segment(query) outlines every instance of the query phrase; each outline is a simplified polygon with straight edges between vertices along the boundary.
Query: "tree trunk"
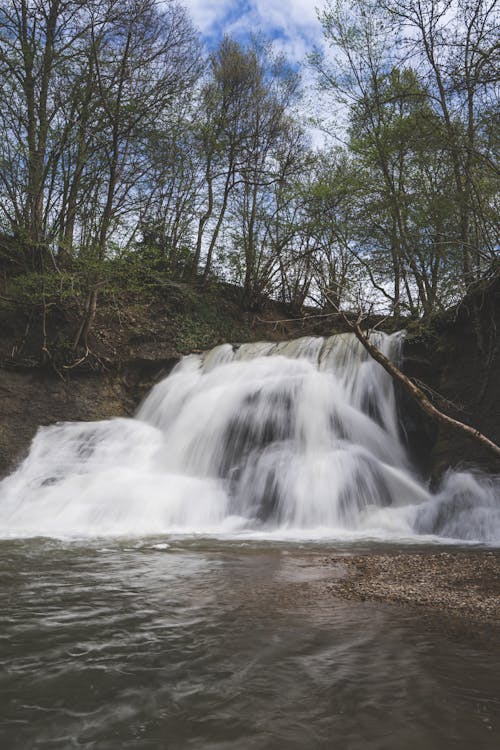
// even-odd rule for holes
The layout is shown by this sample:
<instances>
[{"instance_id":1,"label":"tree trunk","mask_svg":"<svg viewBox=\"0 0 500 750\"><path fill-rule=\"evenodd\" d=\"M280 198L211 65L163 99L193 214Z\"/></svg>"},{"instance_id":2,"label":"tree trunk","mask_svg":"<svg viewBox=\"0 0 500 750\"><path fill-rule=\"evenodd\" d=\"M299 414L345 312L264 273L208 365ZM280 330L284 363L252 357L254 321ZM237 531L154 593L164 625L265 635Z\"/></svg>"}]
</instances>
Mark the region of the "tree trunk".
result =
<instances>
[{"instance_id":1,"label":"tree trunk","mask_svg":"<svg viewBox=\"0 0 500 750\"><path fill-rule=\"evenodd\" d=\"M88 336L96 315L97 305L97 288L92 288L88 294L85 306L85 311L83 316L76 336L73 345L73 350L75 351L80 343L88 350Z\"/></svg>"}]
</instances>

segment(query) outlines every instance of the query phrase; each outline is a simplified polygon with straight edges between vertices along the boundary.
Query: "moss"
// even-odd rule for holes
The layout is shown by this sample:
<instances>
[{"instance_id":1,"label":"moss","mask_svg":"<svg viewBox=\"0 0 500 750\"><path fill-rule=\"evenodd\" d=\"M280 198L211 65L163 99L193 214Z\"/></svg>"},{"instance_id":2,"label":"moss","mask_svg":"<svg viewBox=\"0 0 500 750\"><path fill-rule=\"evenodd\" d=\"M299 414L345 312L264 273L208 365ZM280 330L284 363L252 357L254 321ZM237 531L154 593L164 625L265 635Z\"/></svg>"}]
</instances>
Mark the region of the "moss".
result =
<instances>
[{"instance_id":1,"label":"moss","mask_svg":"<svg viewBox=\"0 0 500 750\"><path fill-rule=\"evenodd\" d=\"M406 337L408 341L423 342L428 341L436 337L436 333L431 320L422 320L414 319L407 322L405 326L406 332L407 332Z\"/></svg>"}]
</instances>

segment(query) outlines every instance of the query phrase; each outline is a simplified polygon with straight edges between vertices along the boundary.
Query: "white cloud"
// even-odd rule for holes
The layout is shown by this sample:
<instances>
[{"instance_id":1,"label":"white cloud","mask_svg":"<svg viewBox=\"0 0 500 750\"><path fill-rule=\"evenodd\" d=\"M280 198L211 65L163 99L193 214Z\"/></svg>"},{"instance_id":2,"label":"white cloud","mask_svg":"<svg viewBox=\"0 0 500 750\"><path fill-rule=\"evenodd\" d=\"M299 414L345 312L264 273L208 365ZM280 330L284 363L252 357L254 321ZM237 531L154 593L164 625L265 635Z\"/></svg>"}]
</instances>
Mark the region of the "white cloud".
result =
<instances>
[{"instance_id":1,"label":"white cloud","mask_svg":"<svg viewBox=\"0 0 500 750\"><path fill-rule=\"evenodd\" d=\"M213 34L227 15L239 3L234 0L183 0L182 4L189 12L194 24L200 31L204 35L209 36Z\"/></svg>"},{"instance_id":2,"label":"white cloud","mask_svg":"<svg viewBox=\"0 0 500 750\"><path fill-rule=\"evenodd\" d=\"M321 27L317 19L315 3L310 0L184 0L184 4L190 13L194 23L206 39L212 42L225 33L240 38L256 32L275 40L276 49L284 53L293 62L302 62L314 44L321 44Z\"/></svg>"},{"instance_id":3,"label":"white cloud","mask_svg":"<svg viewBox=\"0 0 500 750\"><path fill-rule=\"evenodd\" d=\"M317 18L316 5L322 5L322 0L252 0L181 0L190 14L194 24L200 31L207 45L212 48L225 33L243 42L253 33L260 33L266 38L272 40L275 52L284 54L291 63L301 65L315 46L323 47L322 28ZM319 115L315 76L305 64L301 68L302 85L304 96L299 115L305 124L315 147L323 145L325 138L323 132L311 125L311 118Z\"/></svg>"},{"instance_id":4,"label":"white cloud","mask_svg":"<svg viewBox=\"0 0 500 750\"><path fill-rule=\"evenodd\" d=\"M314 3L309 0L288 0L288 2L283 2L283 0L254 0L255 7L261 19L264 21L268 20L276 26L289 29L295 28L298 29L315 29L319 27Z\"/></svg>"}]
</instances>

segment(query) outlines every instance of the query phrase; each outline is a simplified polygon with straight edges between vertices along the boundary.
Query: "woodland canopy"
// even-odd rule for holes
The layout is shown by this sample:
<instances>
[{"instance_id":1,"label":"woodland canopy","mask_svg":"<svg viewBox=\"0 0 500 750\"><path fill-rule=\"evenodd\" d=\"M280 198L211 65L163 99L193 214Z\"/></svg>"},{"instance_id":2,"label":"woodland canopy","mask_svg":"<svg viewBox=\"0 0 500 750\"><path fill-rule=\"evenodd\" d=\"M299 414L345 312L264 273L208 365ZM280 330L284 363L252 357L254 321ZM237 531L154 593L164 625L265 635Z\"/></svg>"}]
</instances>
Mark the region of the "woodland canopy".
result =
<instances>
[{"instance_id":1,"label":"woodland canopy","mask_svg":"<svg viewBox=\"0 0 500 750\"><path fill-rule=\"evenodd\" d=\"M205 53L185 8L173 1L133 0L0 0L0 293L3 305L20 302L37 307L42 325L48 308L70 298L80 310L73 348L85 346L101 296L120 289L145 290L163 279L207 281L218 278L240 285L245 305L255 308L266 295L300 309L307 303L327 311L361 300L397 316L428 317L450 305L478 281L496 271L498 262L498 13L493 0L328 0L319 14L325 41L324 51L312 50L305 65L313 72L326 119L313 123L325 133L321 148L311 144L301 73L260 37L243 44L226 36L213 52Z\"/></svg>"}]
</instances>

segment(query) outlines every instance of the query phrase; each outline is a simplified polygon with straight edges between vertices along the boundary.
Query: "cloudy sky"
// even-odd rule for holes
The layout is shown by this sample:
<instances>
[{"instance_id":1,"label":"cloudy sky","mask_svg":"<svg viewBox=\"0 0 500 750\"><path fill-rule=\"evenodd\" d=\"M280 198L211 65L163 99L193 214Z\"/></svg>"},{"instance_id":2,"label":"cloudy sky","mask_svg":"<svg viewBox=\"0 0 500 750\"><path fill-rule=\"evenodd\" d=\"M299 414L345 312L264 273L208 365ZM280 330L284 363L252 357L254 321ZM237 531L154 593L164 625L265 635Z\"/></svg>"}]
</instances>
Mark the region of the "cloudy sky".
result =
<instances>
[{"instance_id":1,"label":"cloudy sky","mask_svg":"<svg viewBox=\"0 0 500 750\"><path fill-rule=\"evenodd\" d=\"M251 32L262 32L265 37L274 39L276 51L283 51L291 62L301 62L314 45L321 42L322 35L315 8L323 3L313 0L183 0L183 4L187 7L194 23L200 31L208 46L215 46L225 32L243 42Z\"/></svg>"},{"instance_id":2,"label":"cloudy sky","mask_svg":"<svg viewBox=\"0 0 500 750\"><path fill-rule=\"evenodd\" d=\"M307 54L316 46L324 49L322 29L317 17L316 8L325 6L323 0L180 0L189 12L193 22L200 32L205 43L209 49L216 46L224 34L228 34L244 43L251 33L261 33L267 39L273 40L275 52L282 52L292 64L305 63ZM307 65L302 65L301 72L303 87L303 96L300 113L313 145L322 146L325 142L325 135L313 122L314 118L324 119L324 106L321 99L316 95L315 75Z\"/></svg>"}]
</instances>

